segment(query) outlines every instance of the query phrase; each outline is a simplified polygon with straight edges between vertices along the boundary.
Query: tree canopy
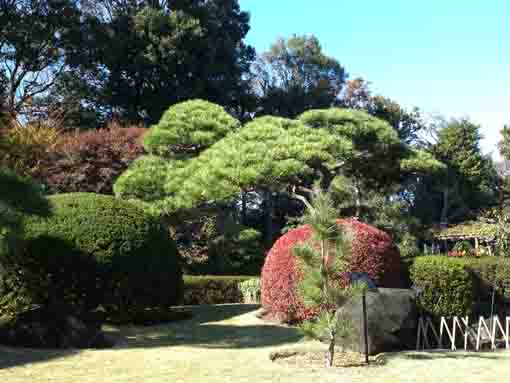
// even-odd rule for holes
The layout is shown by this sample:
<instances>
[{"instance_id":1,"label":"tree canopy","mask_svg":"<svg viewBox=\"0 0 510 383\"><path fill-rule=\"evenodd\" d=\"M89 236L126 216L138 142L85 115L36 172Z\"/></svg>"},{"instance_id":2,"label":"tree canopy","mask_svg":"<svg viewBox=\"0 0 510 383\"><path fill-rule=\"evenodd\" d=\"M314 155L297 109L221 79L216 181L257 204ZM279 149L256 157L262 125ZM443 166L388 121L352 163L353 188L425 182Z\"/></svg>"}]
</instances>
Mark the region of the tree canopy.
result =
<instances>
[{"instance_id":1,"label":"tree canopy","mask_svg":"<svg viewBox=\"0 0 510 383\"><path fill-rule=\"evenodd\" d=\"M331 107L337 103L339 95L346 80L347 75L345 70L337 60L326 55L322 50L319 40L314 36L295 36L288 39L278 39L271 47L269 51L262 54L254 65L254 80L255 92L259 99L258 115L276 115L293 119L306 110L311 109Z\"/></svg>"},{"instance_id":2,"label":"tree canopy","mask_svg":"<svg viewBox=\"0 0 510 383\"><path fill-rule=\"evenodd\" d=\"M158 124L154 125L150 131L144 138L144 147L149 153L177 158L195 156L238 128L240 123L224 110L221 106L202 100L193 100L173 105L163 115Z\"/></svg>"},{"instance_id":3,"label":"tree canopy","mask_svg":"<svg viewBox=\"0 0 510 383\"><path fill-rule=\"evenodd\" d=\"M415 214L426 222L459 222L473 218L479 212L496 204L499 197L501 181L490 158L482 154L480 147L480 126L467 119L452 120L439 130L437 142L430 147L431 153L446 165L446 170L441 177L424 177L417 186L415 198Z\"/></svg>"},{"instance_id":4,"label":"tree canopy","mask_svg":"<svg viewBox=\"0 0 510 383\"><path fill-rule=\"evenodd\" d=\"M199 150L191 157L183 161L175 158L171 133L169 142L156 137L161 134L161 126L173 127L180 126L190 132L195 132L198 126L217 126L225 121L231 123L233 119L226 118L224 113L200 114L211 119L206 125L200 118L189 118L197 123L181 125L181 115L169 112L196 104L212 106L199 101L172 107L159 124L153 127L145 142L154 143L153 154L139 159L119 178L114 188L117 195L126 198L135 198L151 203L156 209L168 212L196 207L202 204L222 202L238 198L241 193L251 191L292 193L297 190L309 190L314 180L320 179L327 190L335 176L342 175L356 181L360 189L375 188L387 182L399 182L404 174L428 173L442 169L441 165L427 153L409 148L402 144L395 130L385 122L360 111L336 109L316 110L304 113L298 121L271 116L260 117L222 138L214 135L214 128L209 131L213 135L207 137L218 140L205 150ZM163 147L165 156L157 156L159 143ZM189 133L179 135L187 141Z\"/></svg>"},{"instance_id":5,"label":"tree canopy","mask_svg":"<svg viewBox=\"0 0 510 383\"><path fill-rule=\"evenodd\" d=\"M214 1L137 1L130 2L100 1L94 6L85 7L90 20L86 29L90 40L82 49L83 64L77 63L82 72L79 76L96 89L93 102L108 107L110 114L117 114L126 119L135 122L142 121L153 123L159 120L162 114L170 105L193 98L204 98L231 108L237 108L238 100L243 99L248 87L242 75L247 72L254 55L254 49L242 42L249 29L249 15L241 10L238 1Z\"/></svg>"},{"instance_id":6,"label":"tree canopy","mask_svg":"<svg viewBox=\"0 0 510 383\"><path fill-rule=\"evenodd\" d=\"M171 210L178 208L190 208L198 204L222 201L238 197L240 193L254 188L276 191L286 189L292 184L300 183L300 178L313 173L316 164L331 162L335 160L331 153L342 153L350 150L350 143L336 139L323 130L310 129L296 121L274 117L260 117L219 141L196 157L184 162L168 161L154 156L141 158L120 178L115 186L116 194L123 197L133 197L153 201L164 196L160 201L160 205ZM147 190L144 186L155 187L149 181L156 173L158 179L164 179L156 190Z\"/></svg>"},{"instance_id":7,"label":"tree canopy","mask_svg":"<svg viewBox=\"0 0 510 383\"><path fill-rule=\"evenodd\" d=\"M12 117L20 113L29 113L27 109L32 106L35 98L46 94L66 70L66 55L71 54L74 49L78 48L80 19L80 12L77 0L1 0L0 5L0 58L0 70L5 80L5 109Z\"/></svg>"},{"instance_id":8,"label":"tree canopy","mask_svg":"<svg viewBox=\"0 0 510 383\"><path fill-rule=\"evenodd\" d=\"M362 78L356 78L347 82L341 97L340 103L343 107L363 110L372 115L388 122L397 132L400 139L407 144L414 144L421 141L420 134L425 130L426 126L421 114L420 110L416 107L410 110L405 109L395 101L387 97L380 95L374 95L370 88L370 84Z\"/></svg>"}]
</instances>

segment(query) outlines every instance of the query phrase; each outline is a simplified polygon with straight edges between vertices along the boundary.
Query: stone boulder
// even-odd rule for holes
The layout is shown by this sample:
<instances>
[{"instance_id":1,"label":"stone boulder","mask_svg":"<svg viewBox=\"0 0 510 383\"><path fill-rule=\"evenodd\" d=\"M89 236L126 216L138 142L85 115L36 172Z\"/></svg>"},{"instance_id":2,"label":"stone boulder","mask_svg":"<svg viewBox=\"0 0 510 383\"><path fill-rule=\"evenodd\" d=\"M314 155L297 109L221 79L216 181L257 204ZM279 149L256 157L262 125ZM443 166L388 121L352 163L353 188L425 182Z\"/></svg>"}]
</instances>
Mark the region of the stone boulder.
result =
<instances>
[{"instance_id":1,"label":"stone boulder","mask_svg":"<svg viewBox=\"0 0 510 383\"><path fill-rule=\"evenodd\" d=\"M384 352L410 349L414 349L416 342L416 338L418 317L415 292L411 290L399 289L380 288L375 291L368 291L366 295L368 330L368 346L370 355L375 355ZM351 350L364 353L365 349L364 342L362 296L351 298L335 315L350 322L349 336L338 340L339 345Z\"/></svg>"}]
</instances>

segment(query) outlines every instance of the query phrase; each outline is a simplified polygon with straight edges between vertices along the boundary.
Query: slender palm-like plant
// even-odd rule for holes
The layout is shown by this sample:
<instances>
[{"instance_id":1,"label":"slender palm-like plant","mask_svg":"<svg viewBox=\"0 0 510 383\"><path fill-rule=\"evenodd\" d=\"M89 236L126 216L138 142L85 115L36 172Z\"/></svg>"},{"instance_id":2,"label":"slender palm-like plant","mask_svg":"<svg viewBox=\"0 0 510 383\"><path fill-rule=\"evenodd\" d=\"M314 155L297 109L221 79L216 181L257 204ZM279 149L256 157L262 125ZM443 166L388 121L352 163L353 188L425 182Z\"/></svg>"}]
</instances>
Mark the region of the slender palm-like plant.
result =
<instances>
[{"instance_id":1,"label":"slender palm-like plant","mask_svg":"<svg viewBox=\"0 0 510 383\"><path fill-rule=\"evenodd\" d=\"M326 354L326 367L332 367L334 357L335 345L340 338L345 338L354 330L350 322L337 312L352 296L361 292L362 286L341 286L340 277L345 268L350 246L348 236L337 223L337 213L329 194L317 190L311 204L307 203L307 211L303 219L303 223L308 224L312 231L312 237L306 242L293 248L294 255L298 258L303 277L298 287L299 292L305 305L319 309L319 313L314 319L304 322L301 327L306 336L328 342L328 350Z\"/></svg>"}]
</instances>

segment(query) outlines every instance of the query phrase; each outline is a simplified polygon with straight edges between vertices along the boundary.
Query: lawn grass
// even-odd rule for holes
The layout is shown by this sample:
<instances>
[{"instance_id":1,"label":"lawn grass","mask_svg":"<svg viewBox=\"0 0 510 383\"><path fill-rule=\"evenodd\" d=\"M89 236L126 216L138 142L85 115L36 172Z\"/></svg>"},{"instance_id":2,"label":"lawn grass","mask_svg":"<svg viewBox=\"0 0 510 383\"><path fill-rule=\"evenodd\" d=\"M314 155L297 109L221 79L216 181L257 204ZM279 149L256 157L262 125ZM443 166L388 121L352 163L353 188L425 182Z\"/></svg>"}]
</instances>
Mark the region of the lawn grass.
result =
<instances>
[{"instance_id":1,"label":"lawn grass","mask_svg":"<svg viewBox=\"0 0 510 383\"><path fill-rule=\"evenodd\" d=\"M259 320L253 314L256 306L245 305L195 306L193 319L185 321L150 327L109 327L105 329L118 341L114 349L103 350L63 351L19 349L0 347L0 380L7 383L45 383L147 383L258 382L302 383L343 382L375 382L379 383L418 382L480 382L504 379L510 372L510 352L480 353L418 352L389 354L385 366L326 370L322 368L297 368L271 362L269 356L270 352L281 347L287 347L301 341L301 336L295 328L274 325ZM300 345L306 347L308 342Z\"/></svg>"}]
</instances>

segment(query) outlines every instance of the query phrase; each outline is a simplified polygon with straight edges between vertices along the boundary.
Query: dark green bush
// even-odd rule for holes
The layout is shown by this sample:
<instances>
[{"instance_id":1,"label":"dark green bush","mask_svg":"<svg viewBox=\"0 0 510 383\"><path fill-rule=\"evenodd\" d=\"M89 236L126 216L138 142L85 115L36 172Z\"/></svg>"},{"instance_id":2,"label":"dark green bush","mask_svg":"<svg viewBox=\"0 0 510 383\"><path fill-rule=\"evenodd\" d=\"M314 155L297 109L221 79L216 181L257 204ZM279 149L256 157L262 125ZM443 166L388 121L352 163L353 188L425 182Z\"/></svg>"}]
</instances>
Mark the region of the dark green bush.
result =
<instances>
[{"instance_id":1,"label":"dark green bush","mask_svg":"<svg viewBox=\"0 0 510 383\"><path fill-rule=\"evenodd\" d=\"M440 316L467 315L471 313L478 315L489 315L493 289L495 289L496 309L506 315L510 308L510 259L498 257L466 258L453 258L441 256L428 256L426 257L418 257L410 261L410 275L411 283L424 290L419 300L420 308L431 315Z\"/></svg>"},{"instance_id":2,"label":"dark green bush","mask_svg":"<svg viewBox=\"0 0 510 383\"><path fill-rule=\"evenodd\" d=\"M184 273L188 275L260 275L266 251L263 245L262 234L257 230L243 226L232 217L221 212L217 212L203 218L197 225L198 217L191 219L184 217L171 226L176 230L174 237L178 245L179 253L183 262Z\"/></svg>"},{"instance_id":3,"label":"dark green bush","mask_svg":"<svg viewBox=\"0 0 510 383\"><path fill-rule=\"evenodd\" d=\"M250 276L184 276L184 304L189 305L212 304L237 303L243 302L243 297L239 287L239 283L254 278Z\"/></svg>"},{"instance_id":4,"label":"dark green bush","mask_svg":"<svg viewBox=\"0 0 510 383\"><path fill-rule=\"evenodd\" d=\"M410 275L411 281L414 285L422 290L418 300L419 308L424 312L435 317L444 316L448 317L458 315L467 315L471 313L474 297L474 285L472 275L469 270L465 261L446 257L436 256L416 257L410 268Z\"/></svg>"},{"instance_id":5,"label":"dark green bush","mask_svg":"<svg viewBox=\"0 0 510 383\"><path fill-rule=\"evenodd\" d=\"M474 283L476 299L479 301L485 301L490 300L493 288L495 289L499 299L510 300L510 258L494 257L483 257L485 258L466 259L465 261L474 278Z\"/></svg>"},{"instance_id":6,"label":"dark green bush","mask_svg":"<svg viewBox=\"0 0 510 383\"><path fill-rule=\"evenodd\" d=\"M4 312L17 301L19 305L54 305L72 307L74 311L86 311L101 305L108 311L128 311L148 307L166 307L177 303L182 298L182 277L174 243L169 237L166 228L133 204L107 196L88 193L72 193L50 197L52 213L49 217L28 217L24 223L25 246L23 256L4 260L3 266L11 269L10 293L2 299Z\"/></svg>"},{"instance_id":7,"label":"dark green bush","mask_svg":"<svg viewBox=\"0 0 510 383\"><path fill-rule=\"evenodd\" d=\"M254 229L244 229L232 235L228 235L222 234L213 239L209 244L208 255L214 265L213 270L222 274L237 275L259 275L261 271L265 258L265 252L262 243L262 234L258 231Z\"/></svg>"}]
</instances>

